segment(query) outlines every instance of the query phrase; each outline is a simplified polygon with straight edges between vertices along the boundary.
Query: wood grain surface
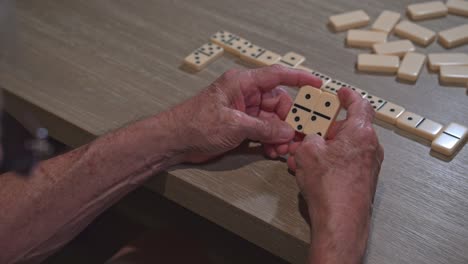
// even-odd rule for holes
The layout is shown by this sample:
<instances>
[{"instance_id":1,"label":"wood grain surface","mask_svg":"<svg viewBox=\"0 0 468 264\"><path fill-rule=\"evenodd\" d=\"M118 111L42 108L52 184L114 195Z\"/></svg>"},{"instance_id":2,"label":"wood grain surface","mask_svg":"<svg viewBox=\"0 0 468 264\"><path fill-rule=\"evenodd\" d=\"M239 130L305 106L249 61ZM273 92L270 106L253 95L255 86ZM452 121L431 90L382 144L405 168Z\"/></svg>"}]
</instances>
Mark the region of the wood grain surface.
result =
<instances>
[{"instance_id":1,"label":"wood grain surface","mask_svg":"<svg viewBox=\"0 0 468 264\"><path fill-rule=\"evenodd\" d=\"M356 55L366 50L344 48L345 33L331 33L326 25L329 15L363 8L374 20L384 8L403 13L406 6L414 1L370 0L305 1L283 0L260 1L246 0L231 1L119 0L86 1L82 0L17 0L17 39L14 56L0 66L0 84L6 91L6 109L20 120L31 113L44 126L51 128L51 134L68 145L77 146L132 121L155 114L195 94L229 68L245 68L234 56L226 55L201 72L195 74L183 70L180 65L183 58L206 41L217 30L224 29L239 34L259 45L281 54L292 50L307 57L305 65L403 106L409 110L441 123L458 122L468 126L468 101L466 89L440 86L436 75L425 69L415 85L397 82L394 76L382 76L357 73L355 69ZM377 122L376 129L386 154L380 177L373 217L373 225L366 263L468 263L468 148L464 148L452 159L447 160L431 153L427 142L416 139L396 129ZM305 263L309 238L309 228L301 213L297 187L284 162L266 160L257 145L245 145L220 159L202 166L179 166L149 182L148 187L283 258L294 263ZM419 23L437 31L466 23L466 18L451 15L445 18L425 21ZM425 53L446 51L437 42L426 48L417 47L418 52ZM468 52L467 45L449 51Z\"/></svg>"}]
</instances>

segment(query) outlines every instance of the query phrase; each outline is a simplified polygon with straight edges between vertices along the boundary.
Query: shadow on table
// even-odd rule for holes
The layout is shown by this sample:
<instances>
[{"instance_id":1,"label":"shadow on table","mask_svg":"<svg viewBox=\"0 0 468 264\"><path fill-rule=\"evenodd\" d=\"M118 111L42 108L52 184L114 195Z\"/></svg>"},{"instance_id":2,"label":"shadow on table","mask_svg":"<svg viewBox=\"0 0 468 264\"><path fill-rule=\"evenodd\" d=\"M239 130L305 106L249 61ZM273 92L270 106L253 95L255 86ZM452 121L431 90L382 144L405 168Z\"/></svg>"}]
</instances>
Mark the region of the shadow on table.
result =
<instances>
[{"instance_id":1,"label":"shadow on table","mask_svg":"<svg viewBox=\"0 0 468 264\"><path fill-rule=\"evenodd\" d=\"M227 171L236 170L262 160L265 160L266 158L263 152L263 148L261 144L244 141L239 147L224 154L207 162L199 164L185 164L173 167L173 170L187 168L195 168L210 171Z\"/></svg>"}]
</instances>

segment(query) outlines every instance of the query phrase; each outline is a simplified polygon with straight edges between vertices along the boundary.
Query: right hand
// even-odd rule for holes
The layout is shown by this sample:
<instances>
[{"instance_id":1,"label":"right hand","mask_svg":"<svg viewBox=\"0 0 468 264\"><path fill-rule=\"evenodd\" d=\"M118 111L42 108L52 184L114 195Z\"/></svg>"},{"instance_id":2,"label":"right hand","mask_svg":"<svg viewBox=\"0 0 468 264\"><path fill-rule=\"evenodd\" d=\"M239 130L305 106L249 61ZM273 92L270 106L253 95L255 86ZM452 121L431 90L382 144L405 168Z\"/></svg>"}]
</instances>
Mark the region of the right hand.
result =
<instances>
[{"instance_id":1,"label":"right hand","mask_svg":"<svg viewBox=\"0 0 468 264\"><path fill-rule=\"evenodd\" d=\"M337 92L342 105L347 111L347 116L345 120L335 122L330 129L328 141L316 135L307 135L302 142L293 143L290 147L290 155L287 166L296 171L297 182L308 206L312 229L314 234L312 242L316 239L321 239L321 234L331 239L335 238L341 241L342 239L355 246L360 246L361 250L355 251L364 253L369 227L371 210L381 164L385 155L372 125L374 111L368 102L350 89L344 88Z\"/></svg>"}]
</instances>

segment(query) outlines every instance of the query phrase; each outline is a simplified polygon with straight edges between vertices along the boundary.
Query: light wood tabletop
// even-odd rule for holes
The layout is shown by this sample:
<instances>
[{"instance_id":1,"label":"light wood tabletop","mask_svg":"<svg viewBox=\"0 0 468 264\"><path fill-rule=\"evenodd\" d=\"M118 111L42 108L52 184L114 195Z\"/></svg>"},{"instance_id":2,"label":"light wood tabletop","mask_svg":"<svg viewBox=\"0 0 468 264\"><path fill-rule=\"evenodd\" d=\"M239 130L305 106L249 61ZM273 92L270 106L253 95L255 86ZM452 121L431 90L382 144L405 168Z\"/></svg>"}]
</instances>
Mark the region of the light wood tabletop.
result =
<instances>
[{"instance_id":1,"label":"light wood tabletop","mask_svg":"<svg viewBox=\"0 0 468 264\"><path fill-rule=\"evenodd\" d=\"M405 6L414 1L368 0L307 1L281 0L262 1L244 0L233 1L125 0L47 0L37 1L17 0L17 38L14 55L0 66L0 84L5 90L5 104L8 111L27 126L31 119L49 129L52 136L73 147L81 145L100 135L138 119L158 113L195 94L229 68L247 68L232 55L226 55L199 73L189 72L180 67L184 57L209 39L213 32L224 29L240 35L261 46L281 54L292 50L307 57L304 65L361 88L373 94L403 106L408 110L444 124L454 121L468 126L468 100L466 88L440 86L437 75L425 69L415 85L397 82L394 76L381 76L358 73L355 69L356 55L367 50L344 48L345 33L332 33L326 26L329 15L364 8L374 20L384 8L404 14ZM385 159L380 176L373 215L373 225L366 261L370 263L468 263L468 148L464 147L453 159L446 160L430 153L429 143L412 137L397 129L376 122L376 130L385 149ZM294 177L288 173L285 162L264 159L260 146L244 145L238 149L209 164L180 166L153 178L147 187L281 257L293 263L305 263L309 238L309 227L300 212L301 205ZM450 16L419 23L438 31L467 22L466 18ZM425 53L447 51L434 41L428 48L416 47L419 52ZM467 45L449 51L468 52Z\"/></svg>"}]
</instances>

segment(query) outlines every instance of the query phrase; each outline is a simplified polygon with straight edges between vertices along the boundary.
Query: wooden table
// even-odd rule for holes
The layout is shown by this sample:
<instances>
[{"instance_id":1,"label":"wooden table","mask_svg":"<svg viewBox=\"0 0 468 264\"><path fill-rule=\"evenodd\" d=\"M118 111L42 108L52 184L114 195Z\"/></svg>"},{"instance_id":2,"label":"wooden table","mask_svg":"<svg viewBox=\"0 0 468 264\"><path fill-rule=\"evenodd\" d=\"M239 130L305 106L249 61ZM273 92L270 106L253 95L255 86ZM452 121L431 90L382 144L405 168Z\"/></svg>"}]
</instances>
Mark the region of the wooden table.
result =
<instances>
[{"instance_id":1,"label":"wooden table","mask_svg":"<svg viewBox=\"0 0 468 264\"><path fill-rule=\"evenodd\" d=\"M356 54L367 51L344 48L344 33L334 34L327 29L326 24L329 15L363 7L374 18L385 8L402 12L409 1L317 1L274 0L270 1L221 1L117 0L113 1L55 0L31 1L17 0L17 26L16 61L0 66L0 85L6 89L6 109L18 119L27 123L33 112L34 120L49 128L52 136L74 147L134 120L157 113L195 94L230 67L245 67L232 56L225 56L203 71L195 74L180 69L181 60L194 49L204 43L217 30L224 29L237 33L259 45L280 53L295 51L308 57L305 65L357 86L441 123L456 122L468 125L468 107L466 89L439 86L436 74L429 74L426 69L415 86L396 82L394 76L377 76L357 73L354 69ZM394 128L377 123L376 128L386 153L377 193L367 259L368 263L468 263L468 148L464 148L451 160L443 160L430 154L428 144L415 139ZM259 148L245 146L221 159L203 166L179 166L149 182L148 187L281 257L293 263L304 263L309 237L308 226L299 212L298 189L284 162L265 160ZM437 31L466 22L466 18L451 16L421 23ZM417 48L425 53L445 50L438 44L434 43L426 49ZM452 51L467 52L467 46Z\"/></svg>"}]
</instances>

